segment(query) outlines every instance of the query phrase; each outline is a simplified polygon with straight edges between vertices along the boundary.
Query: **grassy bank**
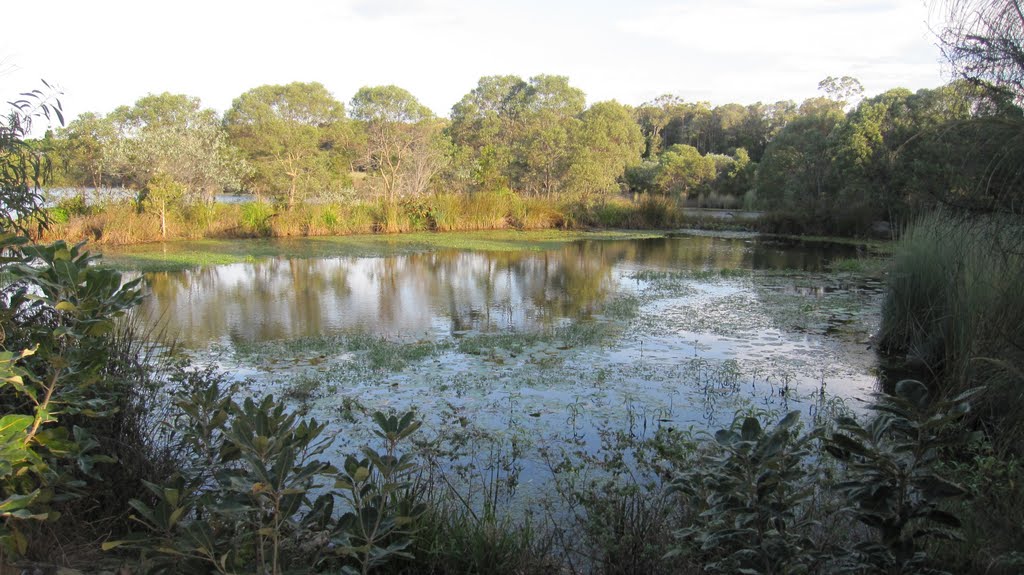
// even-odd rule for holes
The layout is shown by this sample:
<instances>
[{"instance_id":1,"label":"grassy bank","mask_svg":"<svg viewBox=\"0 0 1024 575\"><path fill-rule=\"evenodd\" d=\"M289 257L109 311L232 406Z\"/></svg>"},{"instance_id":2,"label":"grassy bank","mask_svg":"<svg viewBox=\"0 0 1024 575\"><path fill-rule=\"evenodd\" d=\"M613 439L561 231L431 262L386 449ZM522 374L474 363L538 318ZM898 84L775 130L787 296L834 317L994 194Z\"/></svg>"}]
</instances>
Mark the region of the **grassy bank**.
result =
<instances>
[{"instance_id":1,"label":"grassy bank","mask_svg":"<svg viewBox=\"0 0 1024 575\"><path fill-rule=\"evenodd\" d=\"M217 265L246 262L266 257L310 258L333 257L376 257L407 254L444 249L475 250L497 252L543 251L561 248L571 242L586 240L624 240L663 236L661 231L578 231L544 230L535 231L496 230L490 231L440 233L430 232L412 232L403 234L331 236L290 240L286 238L223 239L191 240L125 246L95 245L104 257L104 264L121 269L140 271L171 271L205 265Z\"/></svg>"},{"instance_id":2,"label":"grassy bank","mask_svg":"<svg viewBox=\"0 0 1024 575\"><path fill-rule=\"evenodd\" d=\"M289 208L264 202L181 206L167 213L166 235L162 235L159 214L133 202L110 203L99 206L86 206L76 199L67 201L49 210L54 224L43 238L87 239L95 243L117 245L181 239L252 238L330 236L381 233L391 234L430 231L524 230L567 229L592 227L613 228L661 228L674 225L682 219L683 211L676 203L660 198L650 198L635 202L622 198L609 198L597 203L584 203L554 198L524 197L509 191L471 194L439 194L400 200L366 200L302 204Z\"/></svg>"}]
</instances>

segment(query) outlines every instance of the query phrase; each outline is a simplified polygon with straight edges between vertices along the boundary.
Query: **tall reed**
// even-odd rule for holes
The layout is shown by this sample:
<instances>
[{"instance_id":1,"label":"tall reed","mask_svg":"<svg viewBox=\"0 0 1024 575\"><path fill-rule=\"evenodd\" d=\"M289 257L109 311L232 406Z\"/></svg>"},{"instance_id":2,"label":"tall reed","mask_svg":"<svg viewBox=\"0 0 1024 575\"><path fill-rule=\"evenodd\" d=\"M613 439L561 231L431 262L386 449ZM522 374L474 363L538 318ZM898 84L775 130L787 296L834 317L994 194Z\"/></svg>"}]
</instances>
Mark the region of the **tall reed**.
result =
<instances>
[{"instance_id":1,"label":"tall reed","mask_svg":"<svg viewBox=\"0 0 1024 575\"><path fill-rule=\"evenodd\" d=\"M909 366L925 371L935 384L951 394L976 386L985 386L988 399L985 403L987 420L1024 432L1020 417L1024 415L1024 222L1008 216L968 217L935 211L918 219L907 228L897 246L883 310L879 341L883 350L906 356Z\"/></svg>"}]
</instances>

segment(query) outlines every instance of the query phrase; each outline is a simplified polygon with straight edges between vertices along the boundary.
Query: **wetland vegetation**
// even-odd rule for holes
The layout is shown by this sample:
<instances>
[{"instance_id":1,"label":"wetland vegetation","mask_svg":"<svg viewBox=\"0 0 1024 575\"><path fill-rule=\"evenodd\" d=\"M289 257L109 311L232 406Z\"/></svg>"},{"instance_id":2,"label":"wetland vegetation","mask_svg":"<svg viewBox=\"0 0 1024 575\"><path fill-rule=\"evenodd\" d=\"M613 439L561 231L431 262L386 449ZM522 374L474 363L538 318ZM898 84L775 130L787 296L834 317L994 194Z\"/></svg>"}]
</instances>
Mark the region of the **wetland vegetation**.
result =
<instances>
[{"instance_id":1,"label":"wetland vegetation","mask_svg":"<svg viewBox=\"0 0 1024 575\"><path fill-rule=\"evenodd\" d=\"M860 84L851 78L827 78L824 97L804 102L716 106L663 97L633 109L613 102L591 104L562 76L486 76L442 120L394 85L362 88L347 109L318 83L260 86L241 95L222 118L185 95L152 95L103 116L87 113L38 141L30 139L32 121L64 122L59 103L42 90L23 94L0 126L0 573L55 564L99 573L464 573L682 574L697 573L1019 573L1024 566L1024 413L1024 245L1020 2L963 2L944 4L955 23L940 36L959 80L935 90L894 90L855 103ZM43 196L47 176L66 185L122 186L128 194ZM755 219L739 212L686 218L687 208L763 209ZM234 190L252 193L256 201L224 204L212 198ZM755 233L749 230L846 235L845 240ZM104 258L88 253L83 238L100 243Z\"/></svg>"}]
</instances>

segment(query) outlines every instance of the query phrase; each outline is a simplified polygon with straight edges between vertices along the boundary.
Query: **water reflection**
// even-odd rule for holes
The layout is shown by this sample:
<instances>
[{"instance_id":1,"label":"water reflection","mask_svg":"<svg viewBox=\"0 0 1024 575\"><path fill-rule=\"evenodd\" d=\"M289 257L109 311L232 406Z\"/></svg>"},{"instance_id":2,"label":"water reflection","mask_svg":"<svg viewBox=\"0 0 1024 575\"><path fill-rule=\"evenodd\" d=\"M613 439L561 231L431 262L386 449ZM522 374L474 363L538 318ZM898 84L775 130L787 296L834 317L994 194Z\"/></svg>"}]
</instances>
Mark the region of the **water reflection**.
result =
<instances>
[{"instance_id":1,"label":"water reflection","mask_svg":"<svg viewBox=\"0 0 1024 575\"><path fill-rule=\"evenodd\" d=\"M676 269L820 269L828 258L844 254L835 247L810 249L753 240L700 237L683 237L620 241L581 241L556 250L537 252L474 252L447 250L383 257L272 258L253 262L145 275L151 294L145 305L152 317L162 317L184 346L201 347L213 342L260 341L330 334L356 329L387 336L446 336L467 331L530 330L549 326L565 319L589 318L617 288L615 270L638 268Z\"/></svg>"}]
</instances>

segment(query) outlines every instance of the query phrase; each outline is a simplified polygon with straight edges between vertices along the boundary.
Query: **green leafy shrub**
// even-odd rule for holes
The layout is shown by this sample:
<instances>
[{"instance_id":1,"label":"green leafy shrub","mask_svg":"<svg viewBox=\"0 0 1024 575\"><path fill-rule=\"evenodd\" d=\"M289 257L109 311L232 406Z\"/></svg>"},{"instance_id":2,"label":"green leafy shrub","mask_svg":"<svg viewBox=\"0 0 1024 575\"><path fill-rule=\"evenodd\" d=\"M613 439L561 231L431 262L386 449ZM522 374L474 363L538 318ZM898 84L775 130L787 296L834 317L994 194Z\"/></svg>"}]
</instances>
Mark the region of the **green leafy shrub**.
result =
<instances>
[{"instance_id":1,"label":"green leafy shrub","mask_svg":"<svg viewBox=\"0 0 1024 575\"><path fill-rule=\"evenodd\" d=\"M119 272L90 265L97 259L79 246L58 242L53 245L20 247L20 255L9 251L8 263L13 282L4 289L0 311L6 345L21 351L0 352L0 404L4 413L0 445L0 508L4 518L0 539L9 553L24 554L30 549L22 521L58 518L59 504L88 494L89 483L99 479L97 464L113 462L92 432L98 422L117 418L122 392L105 381L113 355L110 337L118 319L141 300L139 280L123 283Z\"/></svg>"},{"instance_id":2,"label":"green leafy shrub","mask_svg":"<svg viewBox=\"0 0 1024 575\"><path fill-rule=\"evenodd\" d=\"M686 554L690 560L697 558L707 571L718 573L793 573L812 571L822 563L823 555L809 535L812 524L804 515L813 490L812 476L804 461L809 455L809 436L796 433L800 412L791 412L771 430L764 430L756 417L745 417L730 429L719 430L715 435L715 443L703 452L672 481L672 486L687 497L694 510L694 523L678 532L682 544L669 554Z\"/></svg>"},{"instance_id":3,"label":"green leafy shrub","mask_svg":"<svg viewBox=\"0 0 1024 575\"><path fill-rule=\"evenodd\" d=\"M320 458L333 439L325 433L325 426L314 419L304 419L272 396L235 402L240 384L229 384L223 374L207 371L178 371L175 376L174 415L167 421L166 440L177 447L182 461L178 473L162 483L146 482L150 497L131 501L135 519L143 529L125 538L105 542L104 549L131 548L141 551L144 569L152 573L284 573L298 565L363 573L397 555L409 544L409 525L423 507L415 502L408 479L416 469L409 456L397 454L398 446L420 427L411 414L401 417L373 414L386 447L383 453L365 447L362 460L349 456L341 473ZM346 502L348 510L335 518L336 502ZM336 475L334 491L326 491L331 477Z\"/></svg>"},{"instance_id":4,"label":"green leafy shrub","mask_svg":"<svg viewBox=\"0 0 1024 575\"><path fill-rule=\"evenodd\" d=\"M851 418L839 418L839 429L827 440L826 451L847 465L839 487L855 518L874 532L876 536L853 546L844 559L845 567L852 572L906 573L926 571L937 572L922 543L934 539L960 540L960 519L940 505L947 500L964 496L966 490L943 476L938 465L943 454L966 443L970 435L958 424L968 407L967 400L976 392L972 391L951 400L934 403L926 387L919 381L905 380L896 385L895 396L876 394L876 403L870 407L876 414L865 426Z\"/></svg>"}]
</instances>

